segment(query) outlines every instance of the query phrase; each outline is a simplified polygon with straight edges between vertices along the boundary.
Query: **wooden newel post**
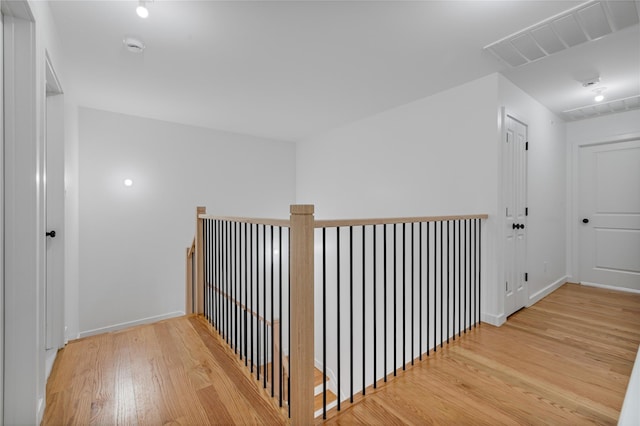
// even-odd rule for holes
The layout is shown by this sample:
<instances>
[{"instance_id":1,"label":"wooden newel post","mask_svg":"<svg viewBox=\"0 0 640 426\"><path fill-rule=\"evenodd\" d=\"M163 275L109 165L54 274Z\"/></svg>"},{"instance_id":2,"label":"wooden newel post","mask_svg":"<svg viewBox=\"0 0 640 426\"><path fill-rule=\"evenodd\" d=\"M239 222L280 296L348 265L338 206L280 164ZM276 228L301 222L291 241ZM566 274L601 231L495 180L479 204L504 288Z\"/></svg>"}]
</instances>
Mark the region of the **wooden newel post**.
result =
<instances>
[{"instance_id":1,"label":"wooden newel post","mask_svg":"<svg viewBox=\"0 0 640 426\"><path fill-rule=\"evenodd\" d=\"M195 307L195 314L204 314L204 237L203 233L204 225L204 220L199 218L199 214L206 214L206 207L197 207L196 212L196 222L195 245L195 270L196 292L195 296L196 300Z\"/></svg>"},{"instance_id":2,"label":"wooden newel post","mask_svg":"<svg viewBox=\"0 0 640 426\"><path fill-rule=\"evenodd\" d=\"M309 425L313 423L314 417L314 385L313 381L314 369L314 215L314 205L290 205L290 239L291 247L290 260L291 276L290 303L291 307L290 318L291 335L290 350L291 406L291 424L296 425Z\"/></svg>"}]
</instances>

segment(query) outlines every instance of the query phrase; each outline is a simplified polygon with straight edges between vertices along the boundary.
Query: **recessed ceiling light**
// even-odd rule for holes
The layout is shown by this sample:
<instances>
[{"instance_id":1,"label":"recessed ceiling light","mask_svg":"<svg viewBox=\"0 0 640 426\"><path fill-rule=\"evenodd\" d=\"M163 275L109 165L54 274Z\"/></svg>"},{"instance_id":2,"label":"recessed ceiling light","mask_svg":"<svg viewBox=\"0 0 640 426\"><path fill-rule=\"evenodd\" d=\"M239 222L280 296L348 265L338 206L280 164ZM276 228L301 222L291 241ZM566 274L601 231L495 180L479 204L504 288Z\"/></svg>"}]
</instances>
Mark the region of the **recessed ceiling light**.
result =
<instances>
[{"instance_id":1,"label":"recessed ceiling light","mask_svg":"<svg viewBox=\"0 0 640 426\"><path fill-rule=\"evenodd\" d=\"M123 184L127 187L131 187L133 184L133 180L128 178L126 179L124 179Z\"/></svg>"},{"instance_id":2,"label":"recessed ceiling light","mask_svg":"<svg viewBox=\"0 0 640 426\"><path fill-rule=\"evenodd\" d=\"M602 87L594 90L593 90L596 94L594 98L595 103L596 102L600 102L604 100L604 96L602 93L605 89L606 91L606 87Z\"/></svg>"},{"instance_id":3,"label":"recessed ceiling light","mask_svg":"<svg viewBox=\"0 0 640 426\"><path fill-rule=\"evenodd\" d=\"M145 19L149 16L149 12L145 5L145 2L141 0L136 10L137 15L142 18Z\"/></svg>"},{"instance_id":4,"label":"recessed ceiling light","mask_svg":"<svg viewBox=\"0 0 640 426\"><path fill-rule=\"evenodd\" d=\"M133 53L142 53L146 47L144 43L140 40L136 38L132 37L126 37L123 39L123 43L127 49L129 51Z\"/></svg>"}]
</instances>

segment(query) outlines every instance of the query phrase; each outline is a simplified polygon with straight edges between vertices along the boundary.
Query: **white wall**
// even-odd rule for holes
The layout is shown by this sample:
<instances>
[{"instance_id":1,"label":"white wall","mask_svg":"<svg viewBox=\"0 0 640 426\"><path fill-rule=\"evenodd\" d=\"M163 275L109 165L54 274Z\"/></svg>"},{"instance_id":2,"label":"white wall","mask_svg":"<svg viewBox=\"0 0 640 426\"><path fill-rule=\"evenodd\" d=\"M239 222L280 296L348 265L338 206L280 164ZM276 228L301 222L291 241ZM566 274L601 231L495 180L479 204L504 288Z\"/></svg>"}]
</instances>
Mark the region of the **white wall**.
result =
<instances>
[{"instance_id":1,"label":"white wall","mask_svg":"<svg viewBox=\"0 0 640 426\"><path fill-rule=\"evenodd\" d=\"M495 223L498 201L498 124L496 111L498 78L495 74L350 124L326 134L298 144L297 149L296 195L299 202L316 204L316 218L412 216L488 213L490 217L484 230L488 268L484 272L483 313L498 315L498 307L495 303L495 258L496 254Z\"/></svg>"},{"instance_id":2,"label":"white wall","mask_svg":"<svg viewBox=\"0 0 640 426\"><path fill-rule=\"evenodd\" d=\"M580 282L579 265L579 246L578 231L581 224L579 214L577 200L579 176L578 171L579 146L584 145L627 140L633 138L640 138L640 110L635 110L566 123L566 136L568 152L568 164L567 168L571 186L568 217L568 240L571 244L572 249L570 257L570 280L576 282Z\"/></svg>"},{"instance_id":3,"label":"white wall","mask_svg":"<svg viewBox=\"0 0 640 426\"><path fill-rule=\"evenodd\" d=\"M294 203L295 149L293 143L274 141L96 110L80 108L79 115L79 315L81 336L154 318L174 315L184 311L185 248L190 244L194 234L196 205L206 206L211 214L288 218L289 204ZM135 184L128 189L122 184L125 178L132 178Z\"/></svg>"},{"instance_id":4,"label":"white wall","mask_svg":"<svg viewBox=\"0 0 640 426\"><path fill-rule=\"evenodd\" d=\"M527 203L529 210L527 221L527 261L529 306L539 300L567 281L567 260L566 223L568 199L567 187L565 128L563 121L504 77L499 74L499 105L505 107L507 114L513 114L527 124L529 137ZM502 258L499 258L498 270L503 270Z\"/></svg>"}]
</instances>

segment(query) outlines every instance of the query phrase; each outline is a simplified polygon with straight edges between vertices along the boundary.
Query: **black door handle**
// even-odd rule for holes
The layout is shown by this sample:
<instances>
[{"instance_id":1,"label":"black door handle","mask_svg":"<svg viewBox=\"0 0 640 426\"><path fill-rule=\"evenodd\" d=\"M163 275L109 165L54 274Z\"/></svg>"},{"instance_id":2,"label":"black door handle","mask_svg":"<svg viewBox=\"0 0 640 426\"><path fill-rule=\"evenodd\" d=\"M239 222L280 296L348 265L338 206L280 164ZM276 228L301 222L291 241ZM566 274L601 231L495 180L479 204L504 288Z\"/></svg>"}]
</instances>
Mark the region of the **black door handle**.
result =
<instances>
[{"instance_id":1,"label":"black door handle","mask_svg":"<svg viewBox=\"0 0 640 426\"><path fill-rule=\"evenodd\" d=\"M587 218L585 218L581 221L585 224L589 223L589 219Z\"/></svg>"},{"instance_id":2,"label":"black door handle","mask_svg":"<svg viewBox=\"0 0 640 426\"><path fill-rule=\"evenodd\" d=\"M524 224L520 224L520 229L524 229L525 227L525 225Z\"/></svg>"},{"instance_id":3,"label":"black door handle","mask_svg":"<svg viewBox=\"0 0 640 426\"><path fill-rule=\"evenodd\" d=\"M56 232L57 231L53 230L49 232L46 232L46 236L48 237L55 238L56 234Z\"/></svg>"},{"instance_id":4,"label":"black door handle","mask_svg":"<svg viewBox=\"0 0 640 426\"><path fill-rule=\"evenodd\" d=\"M512 229L519 229L519 225L514 223L512 226Z\"/></svg>"}]
</instances>

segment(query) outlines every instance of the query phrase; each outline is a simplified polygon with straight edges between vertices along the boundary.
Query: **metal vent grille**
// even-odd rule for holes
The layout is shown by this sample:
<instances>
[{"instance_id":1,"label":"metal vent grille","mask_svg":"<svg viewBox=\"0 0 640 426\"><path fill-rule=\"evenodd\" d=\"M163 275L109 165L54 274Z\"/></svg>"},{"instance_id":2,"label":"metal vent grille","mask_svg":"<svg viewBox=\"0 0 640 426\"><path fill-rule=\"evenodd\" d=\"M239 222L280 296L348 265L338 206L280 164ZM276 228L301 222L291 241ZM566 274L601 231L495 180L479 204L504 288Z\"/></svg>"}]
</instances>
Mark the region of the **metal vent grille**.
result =
<instances>
[{"instance_id":1,"label":"metal vent grille","mask_svg":"<svg viewBox=\"0 0 640 426\"><path fill-rule=\"evenodd\" d=\"M634 96L586 106L563 111L565 119L572 121L595 117L598 116L626 111L640 108L640 95L636 95Z\"/></svg>"},{"instance_id":2,"label":"metal vent grille","mask_svg":"<svg viewBox=\"0 0 640 426\"><path fill-rule=\"evenodd\" d=\"M533 25L484 47L511 67L517 67L540 59L566 49L604 36L639 23L638 7L635 1L591 1Z\"/></svg>"}]
</instances>

